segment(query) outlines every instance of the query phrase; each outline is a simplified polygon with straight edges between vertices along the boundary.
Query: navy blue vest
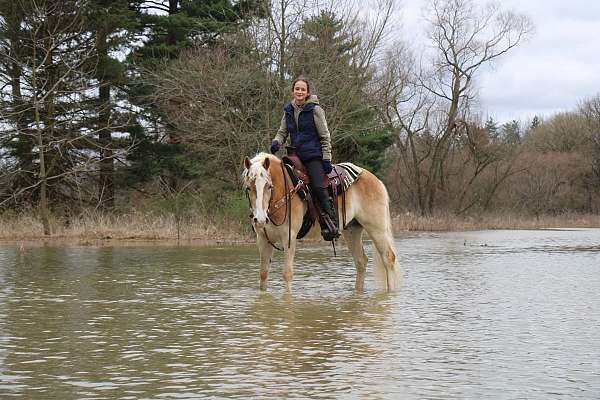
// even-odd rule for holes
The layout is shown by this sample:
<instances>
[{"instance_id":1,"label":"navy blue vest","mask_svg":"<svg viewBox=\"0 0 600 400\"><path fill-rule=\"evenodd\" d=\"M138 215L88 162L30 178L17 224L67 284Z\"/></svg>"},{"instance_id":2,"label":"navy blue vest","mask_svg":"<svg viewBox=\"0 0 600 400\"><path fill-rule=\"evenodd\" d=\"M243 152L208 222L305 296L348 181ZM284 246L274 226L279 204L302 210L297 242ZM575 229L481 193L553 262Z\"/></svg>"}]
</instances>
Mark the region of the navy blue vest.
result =
<instances>
[{"instance_id":1,"label":"navy blue vest","mask_svg":"<svg viewBox=\"0 0 600 400\"><path fill-rule=\"evenodd\" d=\"M298 128L296 125L294 114L294 107L292 103L288 103L284 108L286 118L287 130L291 138L291 145L295 147L298 155L303 162L315 158L322 158L322 150L320 138L314 120L314 113L315 103L306 103L302 109L298 117Z\"/></svg>"}]
</instances>

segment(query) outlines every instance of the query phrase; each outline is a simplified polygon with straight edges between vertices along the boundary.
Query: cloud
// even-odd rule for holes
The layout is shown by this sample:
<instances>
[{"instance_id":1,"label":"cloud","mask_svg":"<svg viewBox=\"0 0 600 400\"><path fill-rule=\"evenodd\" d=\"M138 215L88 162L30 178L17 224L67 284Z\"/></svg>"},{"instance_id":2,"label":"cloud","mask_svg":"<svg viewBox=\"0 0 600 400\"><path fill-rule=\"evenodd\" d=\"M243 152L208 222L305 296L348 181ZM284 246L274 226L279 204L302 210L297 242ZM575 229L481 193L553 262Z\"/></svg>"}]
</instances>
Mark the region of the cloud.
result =
<instances>
[{"instance_id":1,"label":"cloud","mask_svg":"<svg viewBox=\"0 0 600 400\"><path fill-rule=\"evenodd\" d=\"M483 115L491 115L501 121L516 119L531 119L534 115L547 116L560 111L574 110L579 102L600 92L600 24L598 20L600 13L600 1L580 0L503 0L499 5L504 9L527 14L535 26L535 32L531 38L503 56L494 64L481 69L475 81L480 94L480 107ZM418 52L427 47L424 31L426 24L423 18L423 9L427 0L415 1L405 1L403 5L403 34ZM484 5L484 1L474 0L475 5Z\"/></svg>"}]
</instances>

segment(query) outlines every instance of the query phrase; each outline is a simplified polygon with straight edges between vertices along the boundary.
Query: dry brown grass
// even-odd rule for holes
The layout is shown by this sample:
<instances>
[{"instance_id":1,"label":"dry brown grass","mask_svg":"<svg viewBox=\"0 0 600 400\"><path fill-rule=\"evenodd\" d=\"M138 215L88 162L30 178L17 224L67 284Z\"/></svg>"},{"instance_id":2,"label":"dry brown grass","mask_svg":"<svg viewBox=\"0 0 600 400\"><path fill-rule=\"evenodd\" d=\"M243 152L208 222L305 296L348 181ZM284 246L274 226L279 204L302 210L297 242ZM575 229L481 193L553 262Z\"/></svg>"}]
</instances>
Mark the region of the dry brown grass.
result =
<instances>
[{"instance_id":1,"label":"dry brown grass","mask_svg":"<svg viewBox=\"0 0 600 400\"><path fill-rule=\"evenodd\" d=\"M120 215L110 215L99 213L87 213L82 216L70 219L68 224L63 220L51 218L52 233L50 237L44 236L41 221L34 215L21 215L9 217L0 217L0 240L29 240L46 239L74 241L123 240L153 241L160 240L172 241L178 239L178 233L177 224L172 216L135 213ZM247 221L224 221L216 224L209 218L202 216L196 216L180 222L179 231L179 240L184 241L231 241L242 240L249 238Z\"/></svg>"},{"instance_id":2,"label":"dry brown grass","mask_svg":"<svg viewBox=\"0 0 600 400\"><path fill-rule=\"evenodd\" d=\"M450 214L441 214L423 217L416 214L408 213L393 217L394 232L409 231L457 231L487 229L536 229L559 228L595 228L600 227L600 215L594 214L582 214L567 212L559 215L545 215L538 217L506 213L496 214L492 213L480 216L457 216Z\"/></svg>"},{"instance_id":3,"label":"dry brown grass","mask_svg":"<svg viewBox=\"0 0 600 400\"><path fill-rule=\"evenodd\" d=\"M45 237L42 233L42 226L38 218L33 215L6 216L0 217L0 240L8 241L23 240L54 240L81 243L96 243L100 241L168 241L177 241L177 224L172 216L158 216L150 214L136 213L121 215L109 215L98 213L90 213L70 220L68 224L56 218L50 220L53 231L51 237ZM600 215L569 213L538 218L512 214L489 214L478 217L459 217L449 214L441 214L425 217L410 213L393 217L393 228L396 233L408 231L457 231L487 229L540 229L549 228L600 227ZM223 221L216 223L210 218L203 216L196 216L182 222L180 226L180 241L189 241L210 243L250 241L254 238L247 221ZM320 235L317 229L312 229L306 240L320 240Z\"/></svg>"}]
</instances>

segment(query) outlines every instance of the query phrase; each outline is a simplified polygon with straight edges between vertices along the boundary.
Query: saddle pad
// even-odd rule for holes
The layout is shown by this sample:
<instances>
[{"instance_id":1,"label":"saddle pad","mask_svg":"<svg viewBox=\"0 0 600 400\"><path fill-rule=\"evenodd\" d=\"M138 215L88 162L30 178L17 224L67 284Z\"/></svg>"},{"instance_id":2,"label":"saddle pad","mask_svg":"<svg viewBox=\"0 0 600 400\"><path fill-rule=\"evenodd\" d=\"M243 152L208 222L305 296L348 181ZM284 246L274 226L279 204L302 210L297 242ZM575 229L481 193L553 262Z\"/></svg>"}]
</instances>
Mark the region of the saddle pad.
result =
<instances>
[{"instance_id":1,"label":"saddle pad","mask_svg":"<svg viewBox=\"0 0 600 400\"><path fill-rule=\"evenodd\" d=\"M346 192L345 191L359 178L363 171L363 169L351 163L345 162L336 164L336 166L340 167L346 172L342 176L342 191Z\"/></svg>"}]
</instances>

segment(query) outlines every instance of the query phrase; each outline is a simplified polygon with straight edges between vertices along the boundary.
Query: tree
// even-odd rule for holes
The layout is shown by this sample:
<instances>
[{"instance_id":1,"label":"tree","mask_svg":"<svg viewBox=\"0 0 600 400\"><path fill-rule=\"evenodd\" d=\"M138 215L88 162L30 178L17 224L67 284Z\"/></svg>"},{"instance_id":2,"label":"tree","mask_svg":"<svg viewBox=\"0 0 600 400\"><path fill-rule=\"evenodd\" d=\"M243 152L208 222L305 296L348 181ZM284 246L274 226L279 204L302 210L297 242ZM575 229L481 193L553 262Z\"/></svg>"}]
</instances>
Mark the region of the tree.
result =
<instances>
[{"instance_id":1,"label":"tree","mask_svg":"<svg viewBox=\"0 0 600 400\"><path fill-rule=\"evenodd\" d=\"M579 106L579 113L582 114L587 124L590 134L590 142L586 152L590 161L590 171L584 176L584 185L588 192L588 205L590 210L592 210L592 193L600 191L600 94L584 100Z\"/></svg>"},{"instance_id":2,"label":"tree","mask_svg":"<svg viewBox=\"0 0 600 400\"><path fill-rule=\"evenodd\" d=\"M112 121L119 118L115 110L115 105L111 93L125 82L125 68L124 63L117 59L113 54L123 50L124 44L127 44L137 29L137 24L134 18L134 14L125 2L118 0L94 0L89 2L88 19L89 23L88 28L95 38L95 50L98 60L94 68L95 78L98 82L98 141L100 157L98 204L102 207L111 209L114 205L115 189L114 178L115 170L114 159L115 143L113 143Z\"/></svg>"},{"instance_id":3,"label":"tree","mask_svg":"<svg viewBox=\"0 0 600 400\"><path fill-rule=\"evenodd\" d=\"M532 120L530 125L530 129L533 130L537 128L540 124L541 123L540 118L536 115L535 115Z\"/></svg>"},{"instance_id":4,"label":"tree","mask_svg":"<svg viewBox=\"0 0 600 400\"><path fill-rule=\"evenodd\" d=\"M383 85L379 90L386 94L381 115L388 124L397 131L399 140L404 144L397 147L404 166L410 168L411 188L421 214L429 214L435 209L437 190L445 190L448 176L445 167L457 138L459 122L468 120L470 113L469 107L475 99L473 84L477 72L482 66L492 62L512 49L524 40L531 31L531 24L526 16L502 11L496 3L479 10L471 0L433 0L431 4L428 35L434 50L431 70L414 68L406 70L407 75L400 71L382 72L382 76L395 76L397 81L382 79ZM385 63L388 67L403 63L407 59L397 58Z\"/></svg>"},{"instance_id":5,"label":"tree","mask_svg":"<svg viewBox=\"0 0 600 400\"><path fill-rule=\"evenodd\" d=\"M3 46L3 60L7 60L7 64L18 67L16 72L12 68L12 96L8 99L1 123L6 127L2 133L11 140L6 143L9 150L5 157L9 173L16 175L26 174L31 177L31 183L25 184L17 179L13 180L16 184L7 197L1 199L0 206L12 202L18 203L24 195L33 193L32 198L37 200L45 235L51 233L49 214L51 205L58 207L73 198L81 199L91 185L82 185L84 181L94 176L98 165L109 156L102 152L102 145L98 139L100 131L117 129L115 120L99 126L96 92L99 86L97 78L98 54L94 36L89 33L87 22L88 3L23 0L19 3L18 30L5 29L12 33ZM4 3L0 10L7 11ZM29 169L21 170L27 164Z\"/></svg>"},{"instance_id":6,"label":"tree","mask_svg":"<svg viewBox=\"0 0 600 400\"><path fill-rule=\"evenodd\" d=\"M233 42L212 48L198 48L187 52L178 60L172 62L159 73L155 74L155 96L153 100L165 116L167 122L189 151L202 157L202 162L195 165L195 170L200 174L210 190L223 185L231 189L239 182L239 168L245 155L265 148L264 137L266 116L261 101L265 96L264 92L266 75L261 63L243 42L243 38L231 38Z\"/></svg>"},{"instance_id":7,"label":"tree","mask_svg":"<svg viewBox=\"0 0 600 400\"><path fill-rule=\"evenodd\" d=\"M486 131L487 131L489 136L493 138L497 138L499 135L499 130L497 122L490 116L486 121L485 126Z\"/></svg>"},{"instance_id":8,"label":"tree","mask_svg":"<svg viewBox=\"0 0 600 400\"><path fill-rule=\"evenodd\" d=\"M503 142L509 145L515 145L520 144L521 140L521 131L519 122L515 120L506 123L502 125L501 134Z\"/></svg>"},{"instance_id":9,"label":"tree","mask_svg":"<svg viewBox=\"0 0 600 400\"><path fill-rule=\"evenodd\" d=\"M525 144L541 152L566 152L579 151L590 146L592 132L584 115L578 112L561 112L556 114L542 123L534 130L530 131L526 138Z\"/></svg>"},{"instance_id":10,"label":"tree","mask_svg":"<svg viewBox=\"0 0 600 400\"><path fill-rule=\"evenodd\" d=\"M128 171L150 170L158 172L162 180L170 183L170 191L178 191L179 180L186 176L193 176L197 161L186 149L177 133L178 128L169 124L168 119L156 105L154 88L150 83L154 80L153 75L165 66L166 60L176 60L186 51L195 47L216 47L226 34L240 28L243 24L246 18L251 18L261 6L258 1L200 0L165 0L153 1L137 0L134 5L145 39L129 54L130 74L135 77L129 85L130 100L144 111L139 117L139 123L144 126L144 130L137 130L135 135L138 145L129 160L135 164ZM138 175L128 175L127 181L132 183Z\"/></svg>"},{"instance_id":11,"label":"tree","mask_svg":"<svg viewBox=\"0 0 600 400\"><path fill-rule=\"evenodd\" d=\"M338 17L332 11L321 11L321 13L304 21L299 36L290 43L291 51L295 55L289 66L291 76L305 75L309 77L317 93L326 112L331 135L335 158L341 161L353 161L364 165L369 163L368 159L376 153L383 154L384 149L391 143L390 132L381 128L373 105L367 95L368 86L371 79L371 64L361 62L365 57L361 43L363 39L352 31L353 24Z\"/></svg>"}]
</instances>

